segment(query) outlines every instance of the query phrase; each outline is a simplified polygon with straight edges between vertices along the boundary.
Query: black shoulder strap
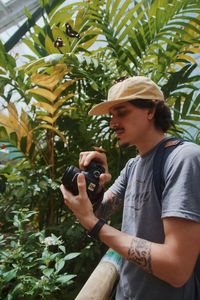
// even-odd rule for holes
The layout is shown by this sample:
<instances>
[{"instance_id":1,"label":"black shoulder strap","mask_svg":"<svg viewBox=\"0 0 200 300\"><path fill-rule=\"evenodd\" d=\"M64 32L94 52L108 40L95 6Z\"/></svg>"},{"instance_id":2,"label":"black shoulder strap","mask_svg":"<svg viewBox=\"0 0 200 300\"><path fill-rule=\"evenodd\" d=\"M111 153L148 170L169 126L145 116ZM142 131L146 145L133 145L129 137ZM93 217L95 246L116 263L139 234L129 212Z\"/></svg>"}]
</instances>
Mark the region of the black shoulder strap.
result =
<instances>
[{"instance_id":1,"label":"black shoulder strap","mask_svg":"<svg viewBox=\"0 0 200 300\"><path fill-rule=\"evenodd\" d=\"M165 139L160 143L154 157L153 164L153 181L157 195L158 199L161 205L162 194L164 187L165 183L163 174L164 166L166 160L170 153L179 145L183 143L183 140L179 138L173 137L169 137L171 138Z\"/></svg>"}]
</instances>

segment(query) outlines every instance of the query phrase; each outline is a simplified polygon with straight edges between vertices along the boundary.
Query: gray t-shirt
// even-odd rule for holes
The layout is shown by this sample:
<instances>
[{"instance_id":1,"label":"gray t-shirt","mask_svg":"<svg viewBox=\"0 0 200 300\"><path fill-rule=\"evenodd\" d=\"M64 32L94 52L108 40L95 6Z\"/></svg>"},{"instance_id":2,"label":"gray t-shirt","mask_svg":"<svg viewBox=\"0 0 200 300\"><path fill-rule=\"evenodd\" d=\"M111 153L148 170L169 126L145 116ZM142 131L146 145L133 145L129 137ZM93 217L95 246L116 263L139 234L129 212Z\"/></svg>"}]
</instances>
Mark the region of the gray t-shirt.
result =
<instances>
[{"instance_id":1,"label":"gray t-shirt","mask_svg":"<svg viewBox=\"0 0 200 300\"><path fill-rule=\"evenodd\" d=\"M164 243L164 232L162 218L169 217L179 217L195 221L200 223L200 147L192 143L185 142L172 151L166 161L164 169L165 187L162 196L162 205L159 203L154 186L152 169L154 156L157 149L158 145L142 157L139 156L128 161L128 162L115 182L110 188L110 190L124 200L122 231L146 240L158 243ZM120 279L117 290L116 300L191 300L195 299L195 276L193 274L187 283L182 288L175 288L151 274L149 274L127 260L123 260L120 272Z\"/></svg>"}]
</instances>

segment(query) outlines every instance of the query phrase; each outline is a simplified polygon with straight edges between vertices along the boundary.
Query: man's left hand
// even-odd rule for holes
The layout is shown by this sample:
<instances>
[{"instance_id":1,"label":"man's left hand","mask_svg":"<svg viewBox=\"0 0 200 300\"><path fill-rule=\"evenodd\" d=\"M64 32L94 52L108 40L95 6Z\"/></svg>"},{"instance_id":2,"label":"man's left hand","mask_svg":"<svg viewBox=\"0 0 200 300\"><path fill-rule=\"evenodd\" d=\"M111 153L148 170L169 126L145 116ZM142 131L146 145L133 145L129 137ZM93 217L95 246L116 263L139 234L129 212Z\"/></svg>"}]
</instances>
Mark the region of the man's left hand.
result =
<instances>
[{"instance_id":1,"label":"man's left hand","mask_svg":"<svg viewBox=\"0 0 200 300\"><path fill-rule=\"evenodd\" d=\"M95 225L98 220L94 214L93 212L93 208L91 202L88 197L86 189L86 183L84 174L80 173L77 177L77 182L79 193L78 195L74 195L65 188L63 184L60 187L62 194L63 194L64 202L69 209L71 210L82 225L84 227L88 230L89 230Z\"/></svg>"}]
</instances>

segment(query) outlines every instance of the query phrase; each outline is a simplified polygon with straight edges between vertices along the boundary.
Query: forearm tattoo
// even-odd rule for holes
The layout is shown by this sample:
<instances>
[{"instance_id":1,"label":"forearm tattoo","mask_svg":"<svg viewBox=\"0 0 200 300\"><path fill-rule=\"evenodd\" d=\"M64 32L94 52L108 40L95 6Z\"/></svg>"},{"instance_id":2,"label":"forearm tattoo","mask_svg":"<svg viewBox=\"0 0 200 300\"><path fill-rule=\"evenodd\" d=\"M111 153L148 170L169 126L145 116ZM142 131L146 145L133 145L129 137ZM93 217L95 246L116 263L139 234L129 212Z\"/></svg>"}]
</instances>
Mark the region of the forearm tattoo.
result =
<instances>
[{"instance_id":1,"label":"forearm tattoo","mask_svg":"<svg viewBox=\"0 0 200 300\"><path fill-rule=\"evenodd\" d=\"M134 237L131 242L130 249L129 247L128 254L128 259L133 262L138 266L144 269L146 272L151 273L152 273L151 256L151 243L142 239L135 237Z\"/></svg>"},{"instance_id":2,"label":"forearm tattoo","mask_svg":"<svg viewBox=\"0 0 200 300\"><path fill-rule=\"evenodd\" d=\"M104 195L103 201L102 202L100 206L96 212L96 214L97 216L102 218L107 219L118 209L123 206L123 200L112 193L113 192L107 191Z\"/></svg>"}]
</instances>

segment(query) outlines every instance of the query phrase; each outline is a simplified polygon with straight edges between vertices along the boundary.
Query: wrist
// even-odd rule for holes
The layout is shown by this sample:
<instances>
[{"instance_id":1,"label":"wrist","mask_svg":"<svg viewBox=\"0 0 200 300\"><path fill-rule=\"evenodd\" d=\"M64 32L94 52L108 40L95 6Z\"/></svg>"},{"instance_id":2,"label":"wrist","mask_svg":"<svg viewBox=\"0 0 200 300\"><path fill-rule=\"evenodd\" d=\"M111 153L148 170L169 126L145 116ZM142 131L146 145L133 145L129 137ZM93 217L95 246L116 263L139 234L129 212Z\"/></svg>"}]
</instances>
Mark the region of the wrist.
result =
<instances>
[{"instance_id":1,"label":"wrist","mask_svg":"<svg viewBox=\"0 0 200 300\"><path fill-rule=\"evenodd\" d=\"M86 230L90 231L95 225L98 221L98 218L94 215L92 216L83 218L82 220L79 220L82 225Z\"/></svg>"},{"instance_id":2,"label":"wrist","mask_svg":"<svg viewBox=\"0 0 200 300\"><path fill-rule=\"evenodd\" d=\"M99 240L99 233L101 229L106 223L106 221L105 220L100 218L93 227L92 229L91 229L87 232L88 236L89 236L98 240Z\"/></svg>"}]
</instances>

